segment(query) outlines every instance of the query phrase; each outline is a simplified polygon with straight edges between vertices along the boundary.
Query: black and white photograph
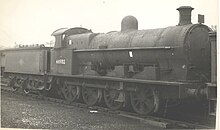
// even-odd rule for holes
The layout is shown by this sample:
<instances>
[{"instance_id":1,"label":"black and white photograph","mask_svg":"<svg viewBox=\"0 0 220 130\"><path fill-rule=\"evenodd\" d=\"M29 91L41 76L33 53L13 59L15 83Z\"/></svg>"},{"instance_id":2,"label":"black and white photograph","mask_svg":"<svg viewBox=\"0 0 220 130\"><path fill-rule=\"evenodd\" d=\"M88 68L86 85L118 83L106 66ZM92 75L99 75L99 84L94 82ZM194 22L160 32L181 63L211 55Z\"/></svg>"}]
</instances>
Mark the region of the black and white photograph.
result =
<instances>
[{"instance_id":1,"label":"black and white photograph","mask_svg":"<svg viewBox=\"0 0 220 130\"><path fill-rule=\"evenodd\" d=\"M1 89L0 116L0 129L42 129L105 130L130 130L197 129L216 130L220 129L219 103L217 103L219 89L217 89L219 52L218 38L219 22L219 0L213 0L86 0L0 0L0 65L1 69L0 82Z\"/></svg>"}]
</instances>

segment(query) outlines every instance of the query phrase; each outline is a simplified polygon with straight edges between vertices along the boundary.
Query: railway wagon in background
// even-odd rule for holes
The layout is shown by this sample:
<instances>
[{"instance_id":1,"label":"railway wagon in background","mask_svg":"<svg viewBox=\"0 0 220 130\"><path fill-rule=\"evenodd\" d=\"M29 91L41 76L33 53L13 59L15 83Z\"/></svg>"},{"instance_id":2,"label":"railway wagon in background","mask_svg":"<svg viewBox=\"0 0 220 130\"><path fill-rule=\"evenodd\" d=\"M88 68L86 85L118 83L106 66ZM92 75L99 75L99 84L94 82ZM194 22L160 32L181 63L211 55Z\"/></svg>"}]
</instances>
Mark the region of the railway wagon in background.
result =
<instances>
[{"instance_id":1,"label":"railway wagon in background","mask_svg":"<svg viewBox=\"0 0 220 130\"><path fill-rule=\"evenodd\" d=\"M211 40L212 35L208 33L212 30L209 27L201 23L195 24L191 24L191 12L194 8L187 6L183 6L177 9L180 15L179 25L158 29L138 30L138 22L136 18L132 16L128 16L123 19L121 23L121 30L107 33L94 33L90 30L85 28L79 27L69 29L65 28L58 29L51 34L56 38L54 48L41 47L33 48L22 48L6 50L5 56L6 60L5 67L5 73L11 80L10 85L15 89L22 88L26 94L30 91L49 92L55 89L59 96L70 102L78 101L83 98L83 102L90 106L100 104L103 99L106 106L114 110L121 109L125 107L131 106L135 112L142 115L146 115L157 112L169 104L175 104L184 100L189 99L195 102L199 100L209 104L209 112L214 113L216 106L216 75L215 58L211 58L217 52L213 52L214 48L214 40Z\"/></svg>"},{"instance_id":2,"label":"railway wagon in background","mask_svg":"<svg viewBox=\"0 0 220 130\"><path fill-rule=\"evenodd\" d=\"M2 77L5 69L5 51L4 50L0 50L0 63L1 71L1 75Z\"/></svg>"}]
</instances>

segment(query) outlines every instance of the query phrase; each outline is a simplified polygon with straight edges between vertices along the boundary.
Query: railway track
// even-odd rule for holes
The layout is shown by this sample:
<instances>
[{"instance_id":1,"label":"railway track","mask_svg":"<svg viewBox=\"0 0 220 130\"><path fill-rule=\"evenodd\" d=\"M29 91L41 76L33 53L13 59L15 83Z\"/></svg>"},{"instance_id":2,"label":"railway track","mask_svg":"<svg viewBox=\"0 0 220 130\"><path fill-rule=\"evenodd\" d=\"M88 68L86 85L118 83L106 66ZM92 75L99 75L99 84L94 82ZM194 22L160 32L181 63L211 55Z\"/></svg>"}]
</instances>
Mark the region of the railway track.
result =
<instances>
[{"instance_id":1,"label":"railway track","mask_svg":"<svg viewBox=\"0 0 220 130\"><path fill-rule=\"evenodd\" d=\"M11 88L6 85L8 84L5 84L1 83L1 91L11 93L22 95L41 100L45 100L50 102L57 103L60 105L64 105L65 107L72 108L77 107L82 108L89 109L90 112L103 112L111 114L116 114L116 115L125 117L138 120L143 123L159 127L166 129L173 128L177 128L184 129L182 128L189 129L213 129L212 127L204 125L199 124L195 124L187 122L174 120L164 118L160 117L150 116L141 116L137 114L131 112L121 111L114 111L110 109L104 107L98 106L93 106L91 107L86 105L82 103L74 102L75 103L70 103L64 100L50 97L46 97L44 96L31 93L27 94L21 91L15 91Z\"/></svg>"}]
</instances>

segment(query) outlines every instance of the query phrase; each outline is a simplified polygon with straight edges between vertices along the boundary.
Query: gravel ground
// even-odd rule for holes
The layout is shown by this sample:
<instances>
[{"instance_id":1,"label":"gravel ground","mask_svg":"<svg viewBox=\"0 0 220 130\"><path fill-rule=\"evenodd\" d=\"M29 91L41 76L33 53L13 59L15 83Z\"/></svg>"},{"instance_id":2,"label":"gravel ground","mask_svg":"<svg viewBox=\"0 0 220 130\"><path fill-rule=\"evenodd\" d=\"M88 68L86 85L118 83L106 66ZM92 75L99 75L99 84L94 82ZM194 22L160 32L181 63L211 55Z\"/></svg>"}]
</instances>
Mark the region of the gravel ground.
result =
<instances>
[{"instance_id":1,"label":"gravel ground","mask_svg":"<svg viewBox=\"0 0 220 130\"><path fill-rule=\"evenodd\" d=\"M46 101L40 100L11 93L5 92L1 92L1 128L12 128L45 129L65 129L100 130L141 130L145 129L150 130L158 130L159 128L142 123L140 121L133 119L123 117L112 114L100 112L95 113L91 113L89 109L80 108L76 107L70 108L64 105L62 106L58 104Z\"/></svg>"}]
</instances>

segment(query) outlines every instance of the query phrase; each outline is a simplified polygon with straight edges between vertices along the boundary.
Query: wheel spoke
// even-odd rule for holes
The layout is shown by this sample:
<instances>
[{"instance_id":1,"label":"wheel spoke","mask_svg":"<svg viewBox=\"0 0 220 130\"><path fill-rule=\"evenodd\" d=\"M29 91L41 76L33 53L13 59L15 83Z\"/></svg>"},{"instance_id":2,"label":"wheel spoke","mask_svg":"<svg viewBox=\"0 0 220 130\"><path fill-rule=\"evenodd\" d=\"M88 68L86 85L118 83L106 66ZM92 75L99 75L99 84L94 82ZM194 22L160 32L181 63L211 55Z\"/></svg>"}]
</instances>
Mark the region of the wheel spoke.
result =
<instances>
[{"instance_id":1,"label":"wheel spoke","mask_svg":"<svg viewBox=\"0 0 220 130\"><path fill-rule=\"evenodd\" d=\"M72 102L76 100L77 100L78 95L77 94L76 92L77 90L76 91L77 87L68 85L66 82L67 81L65 81L62 86L61 89L64 97L68 102Z\"/></svg>"},{"instance_id":2,"label":"wheel spoke","mask_svg":"<svg viewBox=\"0 0 220 130\"><path fill-rule=\"evenodd\" d=\"M115 101L119 98L120 92L119 91L113 90L105 90L104 93L104 99L105 103L110 109L117 110L121 108L122 108L123 104L123 102Z\"/></svg>"},{"instance_id":3,"label":"wheel spoke","mask_svg":"<svg viewBox=\"0 0 220 130\"><path fill-rule=\"evenodd\" d=\"M147 100L147 99L143 102L146 106L150 107L148 106L152 105L152 101L151 100Z\"/></svg>"},{"instance_id":4,"label":"wheel spoke","mask_svg":"<svg viewBox=\"0 0 220 130\"><path fill-rule=\"evenodd\" d=\"M114 103L115 103L113 99L110 98L109 103L113 105L114 107Z\"/></svg>"},{"instance_id":5,"label":"wheel spoke","mask_svg":"<svg viewBox=\"0 0 220 130\"><path fill-rule=\"evenodd\" d=\"M153 97L152 93L151 95L145 95L146 99L152 99Z\"/></svg>"},{"instance_id":6,"label":"wheel spoke","mask_svg":"<svg viewBox=\"0 0 220 130\"><path fill-rule=\"evenodd\" d=\"M154 101L155 103L154 91L152 89L146 88L144 89L140 89L139 91L131 92L130 95L131 100L131 104L135 112L139 114L146 115L147 115L154 111Z\"/></svg>"},{"instance_id":7,"label":"wheel spoke","mask_svg":"<svg viewBox=\"0 0 220 130\"><path fill-rule=\"evenodd\" d=\"M140 102L138 101L137 102L136 100L135 105L137 108L140 104Z\"/></svg>"},{"instance_id":8,"label":"wheel spoke","mask_svg":"<svg viewBox=\"0 0 220 130\"><path fill-rule=\"evenodd\" d=\"M141 111L145 111L146 110L144 106L144 103L142 101L140 104L140 109Z\"/></svg>"},{"instance_id":9,"label":"wheel spoke","mask_svg":"<svg viewBox=\"0 0 220 130\"><path fill-rule=\"evenodd\" d=\"M95 88L83 88L82 91L82 96L85 103L90 106L94 105L98 103L100 97L99 96L99 90L98 90Z\"/></svg>"},{"instance_id":10,"label":"wheel spoke","mask_svg":"<svg viewBox=\"0 0 220 130\"><path fill-rule=\"evenodd\" d=\"M134 95L133 100L135 101L139 100L139 96L138 98L136 95Z\"/></svg>"}]
</instances>

